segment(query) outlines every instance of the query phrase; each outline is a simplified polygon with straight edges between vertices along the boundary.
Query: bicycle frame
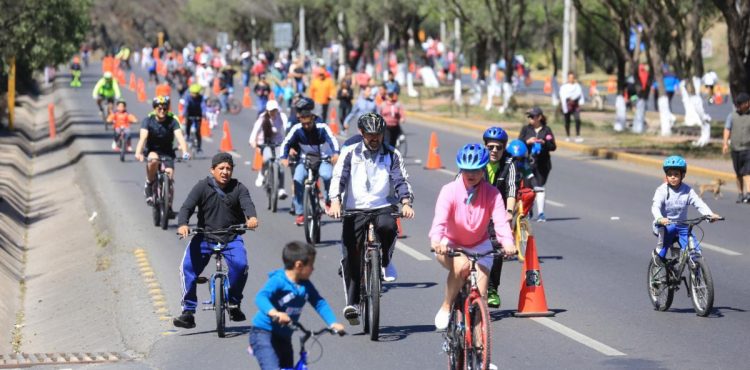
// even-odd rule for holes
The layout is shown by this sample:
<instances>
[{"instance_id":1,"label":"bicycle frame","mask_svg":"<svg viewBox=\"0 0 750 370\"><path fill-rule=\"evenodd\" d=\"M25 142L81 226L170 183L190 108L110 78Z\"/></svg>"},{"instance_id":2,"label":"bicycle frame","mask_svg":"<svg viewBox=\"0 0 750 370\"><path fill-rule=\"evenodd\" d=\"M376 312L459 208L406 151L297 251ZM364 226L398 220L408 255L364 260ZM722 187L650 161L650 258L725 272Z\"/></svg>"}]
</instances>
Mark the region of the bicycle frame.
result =
<instances>
[{"instance_id":1,"label":"bicycle frame","mask_svg":"<svg viewBox=\"0 0 750 370\"><path fill-rule=\"evenodd\" d=\"M514 239L518 253L517 257L519 262L525 262L524 252L525 254L525 241L522 234L522 226L524 226L526 230L527 234L527 239L531 234L531 229L527 219L524 214L523 202L517 202L518 206L516 212L514 216L514 223L513 227L514 233ZM524 244L522 249L522 243Z\"/></svg>"},{"instance_id":2,"label":"bicycle frame","mask_svg":"<svg viewBox=\"0 0 750 370\"><path fill-rule=\"evenodd\" d=\"M209 282L210 300L204 301L204 305L203 310L216 310L215 304L216 300L216 279L224 276L224 283L222 288L224 293L224 297L228 297L229 293L229 286L228 275L224 270L223 257L222 252L225 246L221 243L217 243L213 248L212 255L214 257L216 265L216 271L210 276ZM232 307L228 304L223 309L228 309Z\"/></svg>"},{"instance_id":3,"label":"bicycle frame","mask_svg":"<svg viewBox=\"0 0 750 370\"><path fill-rule=\"evenodd\" d=\"M302 324L296 322L292 324L293 328L302 332L303 334L299 339L300 345L300 349L299 354L300 358L293 368L289 369L281 369L284 370L308 370L308 354L305 345L308 340L312 338L317 341L317 337L324 333L337 334L340 336L347 334L344 332L339 332L329 328L325 328L315 331L314 332L306 329Z\"/></svg>"}]
</instances>

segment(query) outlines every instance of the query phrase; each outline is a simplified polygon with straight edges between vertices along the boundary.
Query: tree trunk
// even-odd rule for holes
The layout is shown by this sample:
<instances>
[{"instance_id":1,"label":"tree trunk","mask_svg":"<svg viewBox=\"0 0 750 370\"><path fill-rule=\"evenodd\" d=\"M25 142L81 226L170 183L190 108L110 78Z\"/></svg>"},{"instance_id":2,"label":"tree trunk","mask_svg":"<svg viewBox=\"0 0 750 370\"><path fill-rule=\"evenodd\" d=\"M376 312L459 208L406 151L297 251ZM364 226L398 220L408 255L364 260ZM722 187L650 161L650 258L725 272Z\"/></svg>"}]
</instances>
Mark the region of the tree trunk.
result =
<instances>
[{"instance_id":1,"label":"tree trunk","mask_svg":"<svg viewBox=\"0 0 750 370\"><path fill-rule=\"evenodd\" d=\"M748 59L748 48L750 48L750 5L745 2L739 2L737 3L733 0L713 0L715 4L721 11L724 16L727 25L728 33L729 63L730 70L729 77L730 88L733 98L740 92L747 92L748 88L750 72L750 59Z\"/></svg>"},{"instance_id":2,"label":"tree trunk","mask_svg":"<svg viewBox=\"0 0 750 370\"><path fill-rule=\"evenodd\" d=\"M691 63L690 62L692 68L687 72L691 72L691 75L686 75L683 77L696 76L702 76L704 73L704 68L702 54L702 34L700 26L700 17L694 15L701 14L701 9L703 6L703 0L694 0L693 5L693 9L691 19L693 22L688 25L693 47L690 57Z\"/></svg>"}]
</instances>

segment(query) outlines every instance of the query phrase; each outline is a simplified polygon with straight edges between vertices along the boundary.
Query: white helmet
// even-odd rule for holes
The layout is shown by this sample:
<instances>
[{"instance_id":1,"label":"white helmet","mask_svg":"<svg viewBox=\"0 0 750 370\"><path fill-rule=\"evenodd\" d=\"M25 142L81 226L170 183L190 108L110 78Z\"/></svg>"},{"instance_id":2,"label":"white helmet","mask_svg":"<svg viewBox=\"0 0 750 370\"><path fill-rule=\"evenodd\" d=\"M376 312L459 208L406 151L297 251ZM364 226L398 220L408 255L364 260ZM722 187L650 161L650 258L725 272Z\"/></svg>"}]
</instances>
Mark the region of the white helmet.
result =
<instances>
[{"instance_id":1,"label":"white helmet","mask_svg":"<svg viewBox=\"0 0 750 370\"><path fill-rule=\"evenodd\" d=\"M248 51L244 51L246 52L241 53L241 59L245 59L250 57L251 55L252 54Z\"/></svg>"},{"instance_id":2,"label":"white helmet","mask_svg":"<svg viewBox=\"0 0 750 370\"><path fill-rule=\"evenodd\" d=\"M111 72L110 71L106 71L105 73L104 71L103 77L106 79L111 79L113 76Z\"/></svg>"}]
</instances>

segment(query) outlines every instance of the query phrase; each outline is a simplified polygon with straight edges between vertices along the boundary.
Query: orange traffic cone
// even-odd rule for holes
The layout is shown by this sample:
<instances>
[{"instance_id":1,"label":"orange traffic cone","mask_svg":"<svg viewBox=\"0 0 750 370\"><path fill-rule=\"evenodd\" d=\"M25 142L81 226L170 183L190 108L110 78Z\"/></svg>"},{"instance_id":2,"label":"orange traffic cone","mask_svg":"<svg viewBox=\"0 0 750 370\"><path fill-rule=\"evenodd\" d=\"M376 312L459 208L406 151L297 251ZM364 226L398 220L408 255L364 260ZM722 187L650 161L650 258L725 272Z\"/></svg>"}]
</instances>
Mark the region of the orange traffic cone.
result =
<instances>
[{"instance_id":1,"label":"orange traffic cone","mask_svg":"<svg viewBox=\"0 0 750 370\"><path fill-rule=\"evenodd\" d=\"M617 82L615 77L613 76L611 76L608 81L607 84L607 93L610 94L615 94L617 91Z\"/></svg>"},{"instance_id":2,"label":"orange traffic cone","mask_svg":"<svg viewBox=\"0 0 750 370\"><path fill-rule=\"evenodd\" d=\"M552 92L552 88L551 77L546 77L544 83L543 90L545 94L551 94Z\"/></svg>"},{"instance_id":3,"label":"orange traffic cone","mask_svg":"<svg viewBox=\"0 0 750 370\"><path fill-rule=\"evenodd\" d=\"M590 83L589 94L590 96L594 96L598 94L597 81L595 80L591 80Z\"/></svg>"},{"instance_id":4,"label":"orange traffic cone","mask_svg":"<svg viewBox=\"0 0 750 370\"><path fill-rule=\"evenodd\" d=\"M117 71L117 76L118 84L122 86L124 86L126 82L125 78L125 74L124 71L120 70Z\"/></svg>"},{"instance_id":5,"label":"orange traffic cone","mask_svg":"<svg viewBox=\"0 0 750 370\"><path fill-rule=\"evenodd\" d=\"M243 104L242 102L244 108L251 108L252 104L252 100L250 96L250 89L249 87L245 87L244 89L243 102Z\"/></svg>"},{"instance_id":6,"label":"orange traffic cone","mask_svg":"<svg viewBox=\"0 0 750 370\"><path fill-rule=\"evenodd\" d=\"M474 65L472 65L471 68L471 78L475 80L478 78L478 70L476 66Z\"/></svg>"},{"instance_id":7,"label":"orange traffic cone","mask_svg":"<svg viewBox=\"0 0 750 370\"><path fill-rule=\"evenodd\" d=\"M331 106L329 118L329 122L334 122L334 124L337 120L337 110L332 107Z\"/></svg>"},{"instance_id":8,"label":"orange traffic cone","mask_svg":"<svg viewBox=\"0 0 750 370\"><path fill-rule=\"evenodd\" d=\"M219 82L219 78L215 78L213 84L213 93L217 95L218 96L221 90L220 87Z\"/></svg>"},{"instance_id":9,"label":"orange traffic cone","mask_svg":"<svg viewBox=\"0 0 750 370\"><path fill-rule=\"evenodd\" d=\"M132 72L131 71L129 84L129 88L131 91L135 91L136 89L136 81L135 74Z\"/></svg>"},{"instance_id":10,"label":"orange traffic cone","mask_svg":"<svg viewBox=\"0 0 750 370\"><path fill-rule=\"evenodd\" d=\"M334 135L338 135L340 134L340 130L337 122L336 121L336 110L331 108L331 112L329 121L328 125L331 131Z\"/></svg>"},{"instance_id":11,"label":"orange traffic cone","mask_svg":"<svg viewBox=\"0 0 750 370\"><path fill-rule=\"evenodd\" d=\"M229 129L229 125L227 120L225 120L223 124L223 135L222 140L220 144L220 151L225 152L233 151L233 147L231 138L231 134Z\"/></svg>"},{"instance_id":12,"label":"orange traffic cone","mask_svg":"<svg viewBox=\"0 0 750 370\"><path fill-rule=\"evenodd\" d=\"M256 148L255 152L255 156L253 162L252 170L255 171L259 171L262 167L263 158L262 155L260 148Z\"/></svg>"},{"instance_id":13,"label":"orange traffic cone","mask_svg":"<svg viewBox=\"0 0 750 370\"><path fill-rule=\"evenodd\" d=\"M714 100L714 104L719 105L723 104L723 98L722 91L721 87L717 84L715 88Z\"/></svg>"},{"instance_id":14,"label":"orange traffic cone","mask_svg":"<svg viewBox=\"0 0 750 370\"><path fill-rule=\"evenodd\" d=\"M430 139L429 149L427 162L424 168L427 169L438 169L443 168L441 160L439 155L438 144L438 140L436 132L432 132Z\"/></svg>"},{"instance_id":15,"label":"orange traffic cone","mask_svg":"<svg viewBox=\"0 0 750 370\"><path fill-rule=\"evenodd\" d=\"M200 132L202 137L207 138L205 137L210 137L212 136L212 132L209 126L208 121L205 117L201 121Z\"/></svg>"},{"instance_id":16,"label":"orange traffic cone","mask_svg":"<svg viewBox=\"0 0 750 370\"><path fill-rule=\"evenodd\" d=\"M521 288L518 303L518 309L514 316L519 317L529 317L552 316L556 313L549 311L547 306L536 248L534 236L529 236L527 243L525 260L521 276Z\"/></svg>"},{"instance_id":17,"label":"orange traffic cone","mask_svg":"<svg viewBox=\"0 0 750 370\"><path fill-rule=\"evenodd\" d=\"M400 218L398 218L396 219L397 225L397 229L398 231L397 236L398 238L402 238L404 237L403 230L400 220Z\"/></svg>"}]
</instances>

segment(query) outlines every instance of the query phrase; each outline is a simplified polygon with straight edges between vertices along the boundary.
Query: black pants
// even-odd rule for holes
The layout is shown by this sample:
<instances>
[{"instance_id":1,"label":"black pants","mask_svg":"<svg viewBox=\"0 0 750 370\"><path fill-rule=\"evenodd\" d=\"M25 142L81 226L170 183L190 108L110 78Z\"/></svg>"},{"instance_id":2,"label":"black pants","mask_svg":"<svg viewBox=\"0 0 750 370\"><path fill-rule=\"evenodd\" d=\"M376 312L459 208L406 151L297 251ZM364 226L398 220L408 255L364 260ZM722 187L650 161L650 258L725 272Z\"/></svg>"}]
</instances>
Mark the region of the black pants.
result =
<instances>
[{"instance_id":1,"label":"black pants","mask_svg":"<svg viewBox=\"0 0 750 370\"><path fill-rule=\"evenodd\" d=\"M400 125L396 125L398 126L386 126L386 129L384 135L384 143L385 143L395 148L396 142L401 134L402 130Z\"/></svg>"},{"instance_id":2,"label":"black pants","mask_svg":"<svg viewBox=\"0 0 750 370\"><path fill-rule=\"evenodd\" d=\"M321 104L322 109L322 113L321 117L323 121L324 122L328 122L329 117L328 116L328 112L329 104Z\"/></svg>"},{"instance_id":3,"label":"black pants","mask_svg":"<svg viewBox=\"0 0 750 370\"><path fill-rule=\"evenodd\" d=\"M191 128L195 126L195 134L197 142L197 148L201 149L202 139L200 129L201 119L188 118L188 124L185 128L185 137L186 141L190 141L191 132Z\"/></svg>"},{"instance_id":4,"label":"black pants","mask_svg":"<svg viewBox=\"0 0 750 370\"><path fill-rule=\"evenodd\" d=\"M344 119L348 116L352 109L352 105L351 102L343 101L344 100L339 100L339 122L341 126L342 130L345 124Z\"/></svg>"},{"instance_id":5,"label":"black pants","mask_svg":"<svg viewBox=\"0 0 750 370\"><path fill-rule=\"evenodd\" d=\"M360 247L364 245L370 218L374 218L375 231L381 244L381 254L382 258L381 265L384 267L389 265L395 239L397 235L397 227L395 218L389 214L395 210L391 207L386 207L374 215L359 215L344 218L342 232L342 272L346 290L347 305L358 305L360 300L361 263L364 251Z\"/></svg>"},{"instance_id":6,"label":"black pants","mask_svg":"<svg viewBox=\"0 0 750 370\"><path fill-rule=\"evenodd\" d=\"M575 122L576 136L580 136L580 125L581 127L580 113L578 109L574 110L564 114L564 118L565 126L566 136L570 136L571 115L573 115Z\"/></svg>"},{"instance_id":7,"label":"black pants","mask_svg":"<svg viewBox=\"0 0 750 370\"><path fill-rule=\"evenodd\" d=\"M497 290L500 284L503 262L504 260L502 256L495 256L493 259L493 264L490 273L489 287L493 289Z\"/></svg>"}]
</instances>

